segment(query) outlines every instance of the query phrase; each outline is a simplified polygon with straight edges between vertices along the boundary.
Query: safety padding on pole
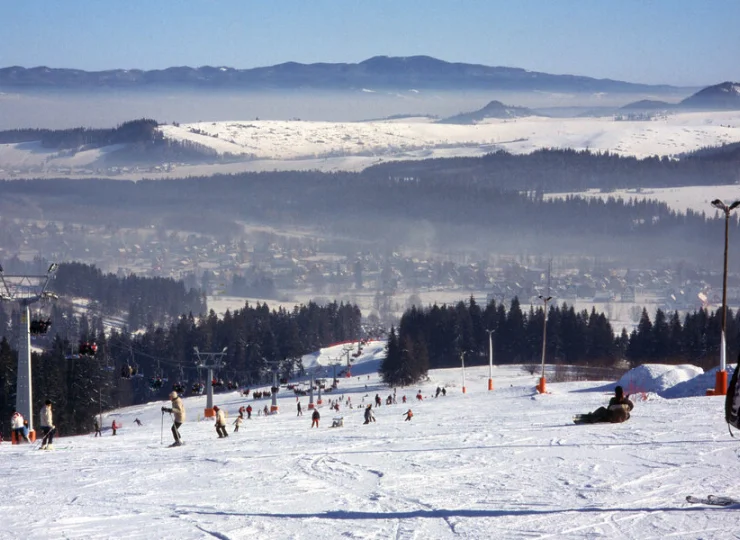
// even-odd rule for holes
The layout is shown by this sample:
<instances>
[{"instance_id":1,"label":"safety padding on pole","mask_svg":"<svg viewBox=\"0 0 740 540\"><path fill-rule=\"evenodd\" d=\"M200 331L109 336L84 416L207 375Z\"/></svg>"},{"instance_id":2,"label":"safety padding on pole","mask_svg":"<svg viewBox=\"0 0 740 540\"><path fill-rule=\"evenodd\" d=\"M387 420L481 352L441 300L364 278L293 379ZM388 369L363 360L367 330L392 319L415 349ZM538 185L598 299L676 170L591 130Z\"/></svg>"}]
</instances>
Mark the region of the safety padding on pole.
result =
<instances>
[{"instance_id":1,"label":"safety padding on pole","mask_svg":"<svg viewBox=\"0 0 740 540\"><path fill-rule=\"evenodd\" d=\"M314 409L314 405L313 403L309 403L308 405L308 409L310 410Z\"/></svg>"},{"instance_id":2,"label":"safety padding on pole","mask_svg":"<svg viewBox=\"0 0 740 540\"><path fill-rule=\"evenodd\" d=\"M318 404L316 405L320 405L324 402L323 401L322 399L318 399L316 403Z\"/></svg>"},{"instance_id":3,"label":"safety padding on pole","mask_svg":"<svg viewBox=\"0 0 740 540\"><path fill-rule=\"evenodd\" d=\"M489 378L488 381L488 390L490 391L494 390L493 381L493 380Z\"/></svg>"},{"instance_id":4,"label":"safety padding on pole","mask_svg":"<svg viewBox=\"0 0 740 540\"><path fill-rule=\"evenodd\" d=\"M206 408L204 411L204 417L207 418L212 418L216 416L216 414L213 408Z\"/></svg>"},{"instance_id":5,"label":"safety padding on pole","mask_svg":"<svg viewBox=\"0 0 740 540\"><path fill-rule=\"evenodd\" d=\"M462 388L462 393L466 394L464 393L466 393L466 388L464 385Z\"/></svg>"},{"instance_id":6,"label":"safety padding on pole","mask_svg":"<svg viewBox=\"0 0 740 540\"><path fill-rule=\"evenodd\" d=\"M547 393L546 392L546 379L545 377L541 377L537 386L537 391L541 394Z\"/></svg>"},{"instance_id":7,"label":"safety padding on pole","mask_svg":"<svg viewBox=\"0 0 740 540\"><path fill-rule=\"evenodd\" d=\"M726 370L716 371L715 386L715 391L714 395L727 395L727 384L728 379Z\"/></svg>"},{"instance_id":8,"label":"safety padding on pole","mask_svg":"<svg viewBox=\"0 0 740 540\"><path fill-rule=\"evenodd\" d=\"M277 413L278 411L278 406L276 405L271 405L270 409L271 413Z\"/></svg>"}]
</instances>

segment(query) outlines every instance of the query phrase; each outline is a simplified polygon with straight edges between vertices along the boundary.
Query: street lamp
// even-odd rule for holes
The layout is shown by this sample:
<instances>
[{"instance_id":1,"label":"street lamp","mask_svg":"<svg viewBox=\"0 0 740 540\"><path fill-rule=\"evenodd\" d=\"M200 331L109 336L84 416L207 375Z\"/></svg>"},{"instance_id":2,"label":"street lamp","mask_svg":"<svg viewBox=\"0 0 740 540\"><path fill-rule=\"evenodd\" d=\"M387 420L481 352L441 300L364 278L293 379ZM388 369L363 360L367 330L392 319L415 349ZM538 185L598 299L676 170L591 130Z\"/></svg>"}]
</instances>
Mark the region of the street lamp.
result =
<instances>
[{"instance_id":1,"label":"street lamp","mask_svg":"<svg viewBox=\"0 0 740 540\"><path fill-rule=\"evenodd\" d=\"M464 358L465 353L463 350L460 354L461 359L462 371L462 393L466 393L465 373L465 369Z\"/></svg>"},{"instance_id":2,"label":"street lamp","mask_svg":"<svg viewBox=\"0 0 740 540\"><path fill-rule=\"evenodd\" d=\"M493 360L493 354L492 335L496 330L490 330L486 330L489 336L489 369L488 390L491 391L494 389L493 386L492 372Z\"/></svg>"},{"instance_id":3,"label":"street lamp","mask_svg":"<svg viewBox=\"0 0 740 540\"><path fill-rule=\"evenodd\" d=\"M711 202L712 206L723 211L725 216L724 255L722 305L720 357L720 369L716 374L714 395L726 395L727 391L726 350L726 316L727 304L726 300L727 290L728 256L728 248L729 220L731 212L740 205L740 200L735 201L728 206L722 200L716 199Z\"/></svg>"},{"instance_id":4,"label":"street lamp","mask_svg":"<svg viewBox=\"0 0 740 540\"><path fill-rule=\"evenodd\" d=\"M545 364L546 348L546 341L547 319L548 313L547 304L553 298L550 296L539 295L539 297L544 303L543 331L542 352L542 366L541 377L537 388L538 392L544 394L546 391Z\"/></svg>"}]
</instances>

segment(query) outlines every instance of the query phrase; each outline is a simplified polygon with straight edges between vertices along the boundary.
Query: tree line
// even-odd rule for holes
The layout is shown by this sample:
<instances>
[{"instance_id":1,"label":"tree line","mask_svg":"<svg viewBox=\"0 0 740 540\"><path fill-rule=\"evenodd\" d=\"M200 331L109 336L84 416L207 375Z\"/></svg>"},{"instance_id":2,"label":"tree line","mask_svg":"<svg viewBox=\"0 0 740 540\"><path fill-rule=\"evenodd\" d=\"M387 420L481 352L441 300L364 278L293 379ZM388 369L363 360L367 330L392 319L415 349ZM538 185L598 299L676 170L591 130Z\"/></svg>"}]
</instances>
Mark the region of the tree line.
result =
<instances>
[{"instance_id":1,"label":"tree line","mask_svg":"<svg viewBox=\"0 0 740 540\"><path fill-rule=\"evenodd\" d=\"M393 385L411 384L423 378L429 369L460 367L463 354L467 365L484 365L489 363L489 330L493 347L493 357L496 364L540 364L544 324L544 308L540 306L523 310L517 298L512 299L509 307L494 301L482 308L471 296L470 301L449 305L434 305L424 308L413 307L404 313L397 329L392 329L388 343L388 353L381 367L381 374L387 383ZM606 316L593 310L578 311L565 304L548 306L546 363L605 367L626 361L625 367L646 363L691 364L710 369L718 364L720 345L721 311L698 310L681 317L677 311L669 315L659 308L652 321L646 309L642 311L640 322L630 334L625 330L616 336ZM728 358L735 358L740 350L740 318L728 309L727 334Z\"/></svg>"}]
</instances>

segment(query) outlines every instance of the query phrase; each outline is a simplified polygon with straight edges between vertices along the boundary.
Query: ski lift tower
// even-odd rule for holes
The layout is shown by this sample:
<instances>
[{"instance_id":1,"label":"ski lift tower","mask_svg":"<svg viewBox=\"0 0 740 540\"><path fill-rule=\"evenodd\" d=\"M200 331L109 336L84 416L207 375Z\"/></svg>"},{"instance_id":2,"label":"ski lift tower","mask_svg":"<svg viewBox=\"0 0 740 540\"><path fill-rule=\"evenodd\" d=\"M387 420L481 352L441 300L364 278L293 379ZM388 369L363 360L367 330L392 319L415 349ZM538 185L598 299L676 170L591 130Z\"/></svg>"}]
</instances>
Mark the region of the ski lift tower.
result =
<instances>
[{"instance_id":1,"label":"ski lift tower","mask_svg":"<svg viewBox=\"0 0 740 540\"><path fill-rule=\"evenodd\" d=\"M5 275L1 264L0 267L0 280L2 288L0 292L0 300L19 303L20 309L20 317L18 323L18 353L16 399L16 410L21 413L28 422L30 440L35 441L35 433L33 426L32 382L31 363L30 326L30 310L29 306L44 299L56 299L57 295L47 291L49 283L58 268L57 263L51 263L45 275Z\"/></svg>"},{"instance_id":2,"label":"ski lift tower","mask_svg":"<svg viewBox=\"0 0 740 540\"><path fill-rule=\"evenodd\" d=\"M346 377L349 378L351 377L351 366L350 353L354 348L354 344L343 345L343 354L346 355Z\"/></svg>"},{"instance_id":3,"label":"ski lift tower","mask_svg":"<svg viewBox=\"0 0 740 540\"><path fill-rule=\"evenodd\" d=\"M227 348L225 346L221 352L200 352L198 348L194 346L194 350L197 358L196 369L207 369L206 391L207 395L207 401L206 408L204 412L204 417L215 417L215 412L213 409L213 388L212 384L213 376L213 370L223 368L224 364L223 358L226 354Z\"/></svg>"},{"instance_id":4,"label":"ski lift tower","mask_svg":"<svg viewBox=\"0 0 740 540\"><path fill-rule=\"evenodd\" d=\"M277 396L279 389L278 378L278 374L280 363L281 362L276 360L270 361L265 360L265 362L271 366L271 370L273 375L273 381L271 389L271 405L270 412L273 414L278 412Z\"/></svg>"}]
</instances>

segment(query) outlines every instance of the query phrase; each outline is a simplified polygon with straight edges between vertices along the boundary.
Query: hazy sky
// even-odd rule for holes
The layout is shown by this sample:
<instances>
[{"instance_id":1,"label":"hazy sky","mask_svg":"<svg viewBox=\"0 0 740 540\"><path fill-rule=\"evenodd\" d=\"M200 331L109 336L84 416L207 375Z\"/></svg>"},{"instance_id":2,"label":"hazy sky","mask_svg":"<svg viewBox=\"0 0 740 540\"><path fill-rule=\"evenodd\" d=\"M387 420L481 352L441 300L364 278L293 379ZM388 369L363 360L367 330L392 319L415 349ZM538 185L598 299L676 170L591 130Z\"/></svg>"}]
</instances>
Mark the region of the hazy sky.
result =
<instances>
[{"instance_id":1,"label":"hazy sky","mask_svg":"<svg viewBox=\"0 0 740 540\"><path fill-rule=\"evenodd\" d=\"M177 65L220 65L244 68L287 62L357 62L376 55L403 56L423 54L446 60L516 67L552 73L567 73L640 82L703 86L729 80L740 81L740 0L339 0L62 0L56 1L2 0L0 4L0 68L13 65L63 67L97 70L117 68L162 68Z\"/></svg>"}]
</instances>

